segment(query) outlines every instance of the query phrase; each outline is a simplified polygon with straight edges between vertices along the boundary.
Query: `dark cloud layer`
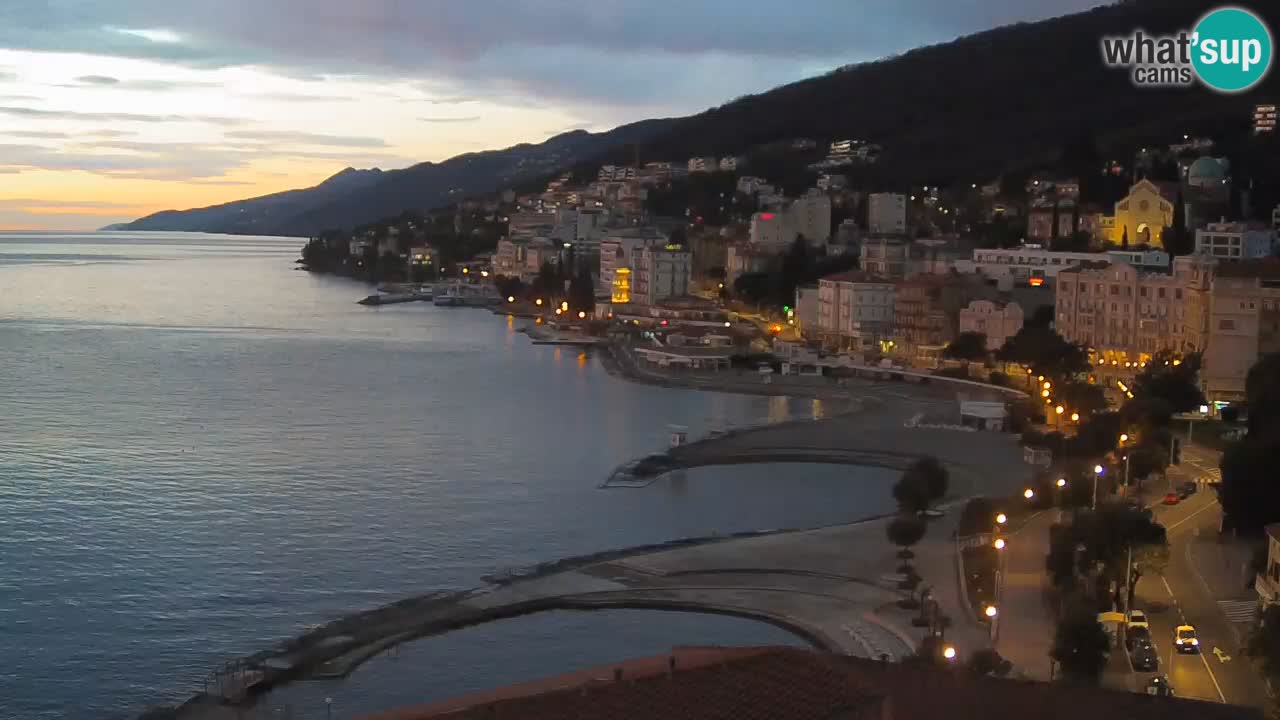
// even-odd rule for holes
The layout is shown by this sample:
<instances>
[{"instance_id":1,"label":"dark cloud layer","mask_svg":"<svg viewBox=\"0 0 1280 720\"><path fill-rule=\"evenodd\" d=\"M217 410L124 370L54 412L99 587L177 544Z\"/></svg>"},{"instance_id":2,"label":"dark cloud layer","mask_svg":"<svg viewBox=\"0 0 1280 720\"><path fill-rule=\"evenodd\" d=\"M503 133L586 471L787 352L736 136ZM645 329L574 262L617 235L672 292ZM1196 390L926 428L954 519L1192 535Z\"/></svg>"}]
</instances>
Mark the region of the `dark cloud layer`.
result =
<instances>
[{"instance_id":1,"label":"dark cloud layer","mask_svg":"<svg viewBox=\"0 0 1280 720\"><path fill-rule=\"evenodd\" d=\"M78 0L10 0L0 7L0 47L75 51L164 60L203 67L251 64L268 65L296 77L351 73L401 77L429 77L469 96L510 96L548 100L601 101L614 105L669 106L700 102L705 105L844 64L875 58L1002 24L1068 13L1101 4L1098 0L795 0L787 4L762 0L686 0L680 3L631 0L421 0L412 3L401 0L224 0L202 3L167 0L117 0L89 3ZM120 29L163 29L175 37L150 38Z\"/></svg>"}]
</instances>

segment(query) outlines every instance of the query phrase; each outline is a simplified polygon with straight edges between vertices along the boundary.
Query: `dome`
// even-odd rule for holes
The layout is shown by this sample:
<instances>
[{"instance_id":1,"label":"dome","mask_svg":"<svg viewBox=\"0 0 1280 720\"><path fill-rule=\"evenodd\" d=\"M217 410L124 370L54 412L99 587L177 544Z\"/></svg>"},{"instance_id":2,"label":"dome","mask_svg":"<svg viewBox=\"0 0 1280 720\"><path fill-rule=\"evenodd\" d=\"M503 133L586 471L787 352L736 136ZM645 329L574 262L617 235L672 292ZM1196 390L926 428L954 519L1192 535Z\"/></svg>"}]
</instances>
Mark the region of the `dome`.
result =
<instances>
[{"instance_id":1,"label":"dome","mask_svg":"<svg viewBox=\"0 0 1280 720\"><path fill-rule=\"evenodd\" d=\"M1192 164L1188 171L1187 181L1190 186L1200 187L1222 185L1227 178L1227 168L1224 162L1210 157L1201 157Z\"/></svg>"}]
</instances>

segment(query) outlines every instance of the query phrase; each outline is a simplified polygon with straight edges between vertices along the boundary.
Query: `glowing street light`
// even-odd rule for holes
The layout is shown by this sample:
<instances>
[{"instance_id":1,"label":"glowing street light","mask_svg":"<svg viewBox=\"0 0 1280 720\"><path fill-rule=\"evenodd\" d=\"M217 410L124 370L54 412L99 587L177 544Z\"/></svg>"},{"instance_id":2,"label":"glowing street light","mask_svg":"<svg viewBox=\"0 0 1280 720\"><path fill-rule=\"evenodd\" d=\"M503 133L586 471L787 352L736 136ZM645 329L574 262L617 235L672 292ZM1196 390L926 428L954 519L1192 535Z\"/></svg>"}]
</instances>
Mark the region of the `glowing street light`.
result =
<instances>
[{"instance_id":1,"label":"glowing street light","mask_svg":"<svg viewBox=\"0 0 1280 720\"><path fill-rule=\"evenodd\" d=\"M1065 409L1062 405L1058 405L1055 409L1055 413L1058 415L1062 415L1063 414Z\"/></svg>"},{"instance_id":2,"label":"glowing street light","mask_svg":"<svg viewBox=\"0 0 1280 720\"><path fill-rule=\"evenodd\" d=\"M1079 422L1080 417L1079 413L1072 413L1071 418L1072 422Z\"/></svg>"},{"instance_id":3,"label":"glowing street light","mask_svg":"<svg viewBox=\"0 0 1280 720\"><path fill-rule=\"evenodd\" d=\"M542 306L543 304L543 299L539 298L535 300L535 304L538 306Z\"/></svg>"},{"instance_id":4,"label":"glowing street light","mask_svg":"<svg viewBox=\"0 0 1280 720\"><path fill-rule=\"evenodd\" d=\"M489 272L486 270L482 270L480 274L481 274L482 278L486 278L489 276Z\"/></svg>"},{"instance_id":5,"label":"glowing street light","mask_svg":"<svg viewBox=\"0 0 1280 720\"><path fill-rule=\"evenodd\" d=\"M1064 478L1060 478L1056 481L1056 485L1058 488L1062 488L1066 486L1067 482Z\"/></svg>"},{"instance_id":6,"label":"glowing street light","mask_svg":"<svg viewBox=\"0 0 1280 720\"><path fill-rule=\"evenodd\" d=\"M562 301L560 308L561 310L568 311L569 309L569 303L566 301Z\"/></svg>"},{"instance_id":7,"label":"glowing street light","mask_svg":"<svg viewBox=\"0 0 1280 720\"><path fill-rule=\"evenodd\" d=\"M1024 490L1023 496L1028 500L1033 499L1035 495L1034 490L1030 488Z\"/></svg>"},{"instance_id":8,"label":"glowing street light","mask_svg":"<svg viewBox=\"0 0 1280 720\"><path fill-rule=\"evenodd\" d=\"M947 661L952 661L956 658L957 654L956 649L952 646L949 645L944 648L943 652L943 656Z\"/></svg>"},{"instance_id":9,"label":"glowing street light","mask_svg":"<svg viewBox=\"0 0 1280 720\"><path fill-rule=\"evenodd\" d=\"M998 538L993 542L993 546L998 550L1003 550L1007 544L1004 538Z\"/></svg>"},{"instance_id":10,"label":"glowing street light","mask_svg":"<svg viewBox=\"0 0 1280 720\"><path fill-rule=\"evenodd\" d=\"M988 605L984 611L985 617L994 619L997 616L998 612L997 608L993 605Z\"/></svg>"},{"instance_id":11,"label":"glowing street light","mask_svg":"<svg viewBox=\"0 0 1280 720\"><path fill-rule=\"evenodd\" d=\"M1122 444L1128 441L1129 437L1127 434L1122 433L1119 438L1120 443Z\"/></svg>"},{"instance_id":12,"label":"glowing street light","mask_svg":"<svg viewBox=\"0 0 1280 720\"><path fill-rule=\"evenodd\" d=\"M516 301L515 300L514 296L508 296L507 298L507 302L509 303L513 303Z\"/></svg>"},{"instance_id":13,"label":"glowing street light","mask_svg":"<svg viewBox=\"0 0 1280 720\"><path fill-rule=\"evenodd\" d=\"M585 311L579 311L578 314L578 318L581 319L585 319L586 315Z\"/></svg>"},{"instance_id":14,"label":"glowing street light","mask_svg":"<svg viewBox=\"0 0 1280 720\"><path fill-rule=\"evenodd\" d=\"M998 513L995 519L996 523L1002 525L1007 523L1008 519L1006 513Z\"/></svg>"},{"instance_id":15,"label":"glowing street light","mask_svg":"<svg viewBox=\"0 0 1280 720\"><path fill-rule=\"evenodd\" d=\"M1094 470L1095 475L1100 475L1104 473L1104 468L1100 465L1095 465Z\"/></svg>"},{"instance_id":16,"label":"glowing street light","mask_svg":"<svg viewBox=\"0 0 1280 720\"><path fill-rule=\"evenodd\" d=\"M1048 390L1052 388L1052 383L1049 381L1045 381L1043 384L1043 389Z\"/></svg>"},{"instance_id":17,"label":"glowing street light","mask_svg":"<svg viewBox=\"0 0 1280 720\"><path fill-rule=\"evenodd\" d=\"M1047 390L1042 390L1041 395L1044 398L1048 398L1050 395L1050 391L1046 389Z\"/></svg>"}]
</instances>

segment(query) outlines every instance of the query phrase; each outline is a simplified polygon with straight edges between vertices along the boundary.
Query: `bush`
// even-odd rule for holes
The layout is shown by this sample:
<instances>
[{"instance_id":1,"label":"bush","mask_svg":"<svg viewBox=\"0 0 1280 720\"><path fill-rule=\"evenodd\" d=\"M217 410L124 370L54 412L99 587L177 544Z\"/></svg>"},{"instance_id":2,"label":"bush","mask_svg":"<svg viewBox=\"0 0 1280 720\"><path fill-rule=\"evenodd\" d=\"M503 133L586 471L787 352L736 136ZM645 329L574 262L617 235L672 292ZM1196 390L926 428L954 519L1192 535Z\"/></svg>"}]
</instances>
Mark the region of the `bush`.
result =
<instances>
[{"instance_id":1,"label":"bush","mask_svg":"<svg viewBox=\"0 0 1280 720\"><path fill-rule=\"evenodd\" d=\"M995 515L1000 511L991 499L982 497L969 499L963 507L958 526L958 534L962 536L974 535L993 531Z\"/></svg>"},{"instance_id":2,"label":"bush","mask_svg":"<svg viewBox=\"0 0 1280 720\"><path fill-rule=\"evenodd\" d=\"M1006 373L999 371L992 371L989 376L989 380L990 384L1002 387L1010 387L1010 381L1009 377Z\"/></svg>"}]
</instances>

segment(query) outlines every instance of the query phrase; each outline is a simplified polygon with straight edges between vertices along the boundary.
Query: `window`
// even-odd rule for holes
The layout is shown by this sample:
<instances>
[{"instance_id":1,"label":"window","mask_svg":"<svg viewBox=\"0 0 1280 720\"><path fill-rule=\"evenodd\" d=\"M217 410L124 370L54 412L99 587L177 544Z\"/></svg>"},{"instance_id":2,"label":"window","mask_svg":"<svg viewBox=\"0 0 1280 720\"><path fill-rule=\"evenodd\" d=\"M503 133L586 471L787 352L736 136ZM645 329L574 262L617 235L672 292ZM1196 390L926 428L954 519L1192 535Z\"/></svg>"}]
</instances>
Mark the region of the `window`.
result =
<instances>
[{"instance_id":1,"label":"window","mask_svg":"<svg viewBox=\"0 0 1280 720\"><path fill-rule=\"evenodd\" d=\"M1119 286L1113 284L1110 289L1110 294L1113 296L1117 296L1119 293Z\"/></svg>"},{"instance_id":2,"label":"window","mask_svg":"<svg viewBox=\"0 0 1280 720\"><path fill-rule=\"evenodd\" d=\"M1146 287L1142 287L1141 289L1140 287L1139 293L1140 297L1145 298L1148 296L1148 290Z\"/></svg>"},{"instance_id":3,"label":"window","mask_svg":"<svg viewBox=\"0 0 1280 720\"><path fill-rule=\"evenodd\" d=\"M1219 323L1219 330L1235 330L1234 322L1232 319L1222 319Z\"/></svg>"},{"instance_id":4,"label":"window","mask_svg":"<svg viewBox=\"0 0 1280 720\"><path fill-rule=\"evenodd\" d=\"M1180 288L1176 288L1178 289L1175 289L1175 299L1180 300L1182 299L1182 291Z\"/></svg>"},{"instance_id":5,"label":"window","mask_svg":"<svg viewBox=\"0 0 1280 720\"><path fill-rule=\"evenodd\" d=\"M1165 288L1162 287L1157 289L1157 297L1160 299L1164 299L1166 296Z\"/></svg>"}]
</instances>

